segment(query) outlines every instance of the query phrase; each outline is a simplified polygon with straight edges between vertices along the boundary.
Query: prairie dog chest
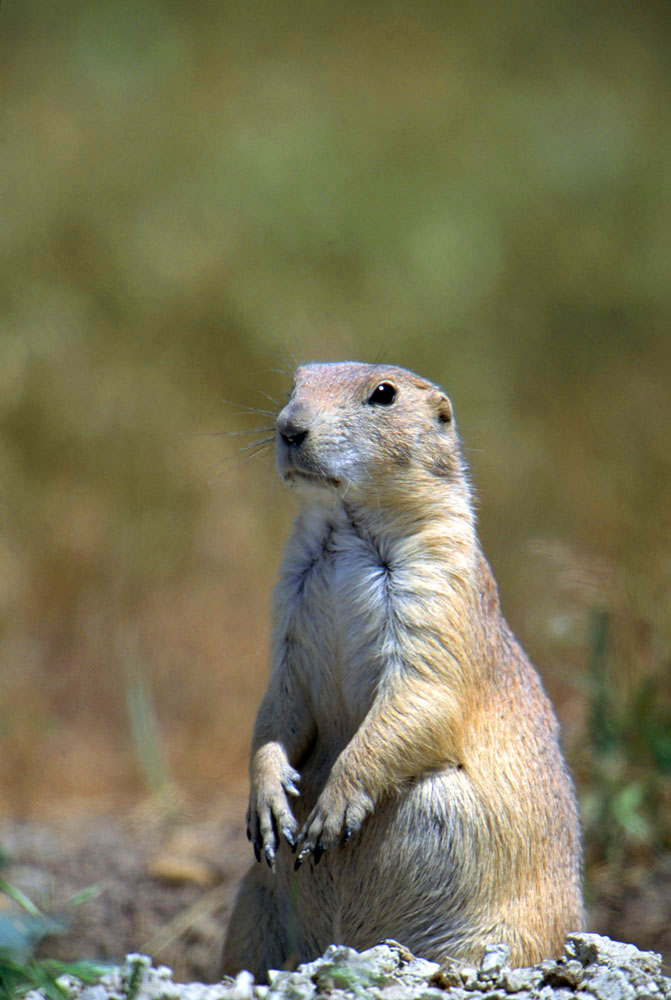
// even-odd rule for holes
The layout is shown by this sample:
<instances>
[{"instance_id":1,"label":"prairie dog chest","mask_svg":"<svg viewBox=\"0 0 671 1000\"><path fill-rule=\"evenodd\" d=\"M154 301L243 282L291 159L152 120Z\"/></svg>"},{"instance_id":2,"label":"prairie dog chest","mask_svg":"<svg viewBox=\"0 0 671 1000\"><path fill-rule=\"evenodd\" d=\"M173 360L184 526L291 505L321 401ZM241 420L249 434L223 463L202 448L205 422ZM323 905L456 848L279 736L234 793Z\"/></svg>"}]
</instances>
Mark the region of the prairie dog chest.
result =
<instances>
[{"instance_id":1,"label":"prairie dog chest","mask_svg":"<svg viewBox=\"0 0 671 1000\"><path fill-rule=\"evenodd\" d=\"M310 693L316 715L328 714L335 700L355 728L368 710L383 668L386 627L391 611L387 582L388 571L376 546L360 535L342 512L332 512L328 518L307 519L297 525L289 546L278 590L277 640L282 641L283 633L289 640L292 664Z\"/></svg>"}]
</instances>

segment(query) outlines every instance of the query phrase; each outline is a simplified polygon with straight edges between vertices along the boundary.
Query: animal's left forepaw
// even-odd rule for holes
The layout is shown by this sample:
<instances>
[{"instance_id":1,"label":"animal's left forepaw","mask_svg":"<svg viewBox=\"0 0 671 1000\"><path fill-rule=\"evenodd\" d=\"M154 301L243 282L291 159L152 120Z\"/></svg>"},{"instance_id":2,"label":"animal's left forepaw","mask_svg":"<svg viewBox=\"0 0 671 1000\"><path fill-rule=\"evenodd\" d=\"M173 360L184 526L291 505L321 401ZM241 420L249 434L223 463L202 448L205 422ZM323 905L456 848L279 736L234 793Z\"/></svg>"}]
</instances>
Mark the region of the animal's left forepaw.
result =
<instances>
[{"instance_id":1,"label":"animal's left forepaw","mask_svg":"<svg viewBox=\"0 0 671 1000\"><path fill-rule=\"evenodd\" d=\"M347 798L332 787L330 781L326 786L297 837L296 844L297 855L294 867L298 869L310 855L317 864L324 853L340 844L346 844L350 838L360 830L367 816L373 811L374 805L372 798L364 791L360 790L354 795Z\"/></svg>"}]
</instances>

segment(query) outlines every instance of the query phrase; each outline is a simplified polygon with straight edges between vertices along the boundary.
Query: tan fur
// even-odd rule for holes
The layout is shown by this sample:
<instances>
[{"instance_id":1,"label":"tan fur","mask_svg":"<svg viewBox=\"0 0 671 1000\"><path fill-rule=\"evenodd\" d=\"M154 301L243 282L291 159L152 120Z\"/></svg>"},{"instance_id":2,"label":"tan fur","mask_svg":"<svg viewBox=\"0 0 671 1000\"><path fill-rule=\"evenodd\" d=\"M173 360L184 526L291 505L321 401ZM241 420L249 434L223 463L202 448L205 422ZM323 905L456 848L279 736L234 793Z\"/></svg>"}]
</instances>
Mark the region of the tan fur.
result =
<instances>
[{"instance_id":1,"label":"tan fur","mask_svg":"<svg viewBox=\"0 0 671 1000\"><path fill-rule=\"evenodd\" d=\"M559 748L557 722L537 675L501 615L496 585L477 541L470 495L449 401L438 387L401 368L344 363L299 368L291 399L278 418L277 459L280 475L297 490L301 505L275 593L271 677L256 720L250 767L251 783L248 830L260 860L243 879L224 950L225 972L247 968L263 979L268 968L312 959L334 941L361 949L393 937L427 958L477 961L488 943L507 942L515 965L559 954L566 932L582 928L579 827L573 787Z\"/></svg>"}]
</instances>

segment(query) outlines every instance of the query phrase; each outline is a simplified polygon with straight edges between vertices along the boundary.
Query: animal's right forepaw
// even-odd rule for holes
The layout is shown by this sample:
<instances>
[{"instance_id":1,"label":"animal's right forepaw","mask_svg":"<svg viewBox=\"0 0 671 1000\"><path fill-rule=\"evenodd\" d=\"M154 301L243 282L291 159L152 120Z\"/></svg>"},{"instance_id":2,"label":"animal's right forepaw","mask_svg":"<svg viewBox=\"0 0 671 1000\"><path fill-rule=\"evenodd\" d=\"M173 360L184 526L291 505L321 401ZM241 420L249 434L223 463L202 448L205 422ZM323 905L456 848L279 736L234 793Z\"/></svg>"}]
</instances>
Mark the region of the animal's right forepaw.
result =
<instances>
[{"instance_id":1,"label":"animal's right forepaw","mask_svg":"<svg viewBox=\"0 0 671 1000\"><path fill-rule=\"evenodd\" d=\"M297 783L300 779L300 774L287 765L283 770L279 785L271 792L259 791L251 796L247 816L247 837L251 841L257 862L265 861L274 873L276 854L280 844L280 838L284 839L293 852L296 848L296 838L298 826L288 802L287 795L299 796Z\"/></svg>"}]
</instances>

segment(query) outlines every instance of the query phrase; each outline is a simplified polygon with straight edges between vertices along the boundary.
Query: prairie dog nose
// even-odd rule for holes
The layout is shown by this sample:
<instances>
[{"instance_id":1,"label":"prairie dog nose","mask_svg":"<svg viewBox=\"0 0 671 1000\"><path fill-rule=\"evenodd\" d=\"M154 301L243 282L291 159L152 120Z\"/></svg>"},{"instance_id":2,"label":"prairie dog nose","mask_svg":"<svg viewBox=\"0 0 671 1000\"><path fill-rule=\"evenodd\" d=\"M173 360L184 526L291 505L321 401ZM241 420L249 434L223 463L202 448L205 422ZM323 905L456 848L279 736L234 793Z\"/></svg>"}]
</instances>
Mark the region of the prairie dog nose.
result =
<instances>
[{"instance_id":1,"label":"prairie dog nose","mask_svg":"<svg viewBox=\"0 0 671 1000\"><path fill-rule=\"evenodd\" d=\"M299 447L308 435L308 429L299 422L283 411L278 418L277 423L277 429L280 436L285 443L290 447Z\"/></svg>"}]
</instances>

